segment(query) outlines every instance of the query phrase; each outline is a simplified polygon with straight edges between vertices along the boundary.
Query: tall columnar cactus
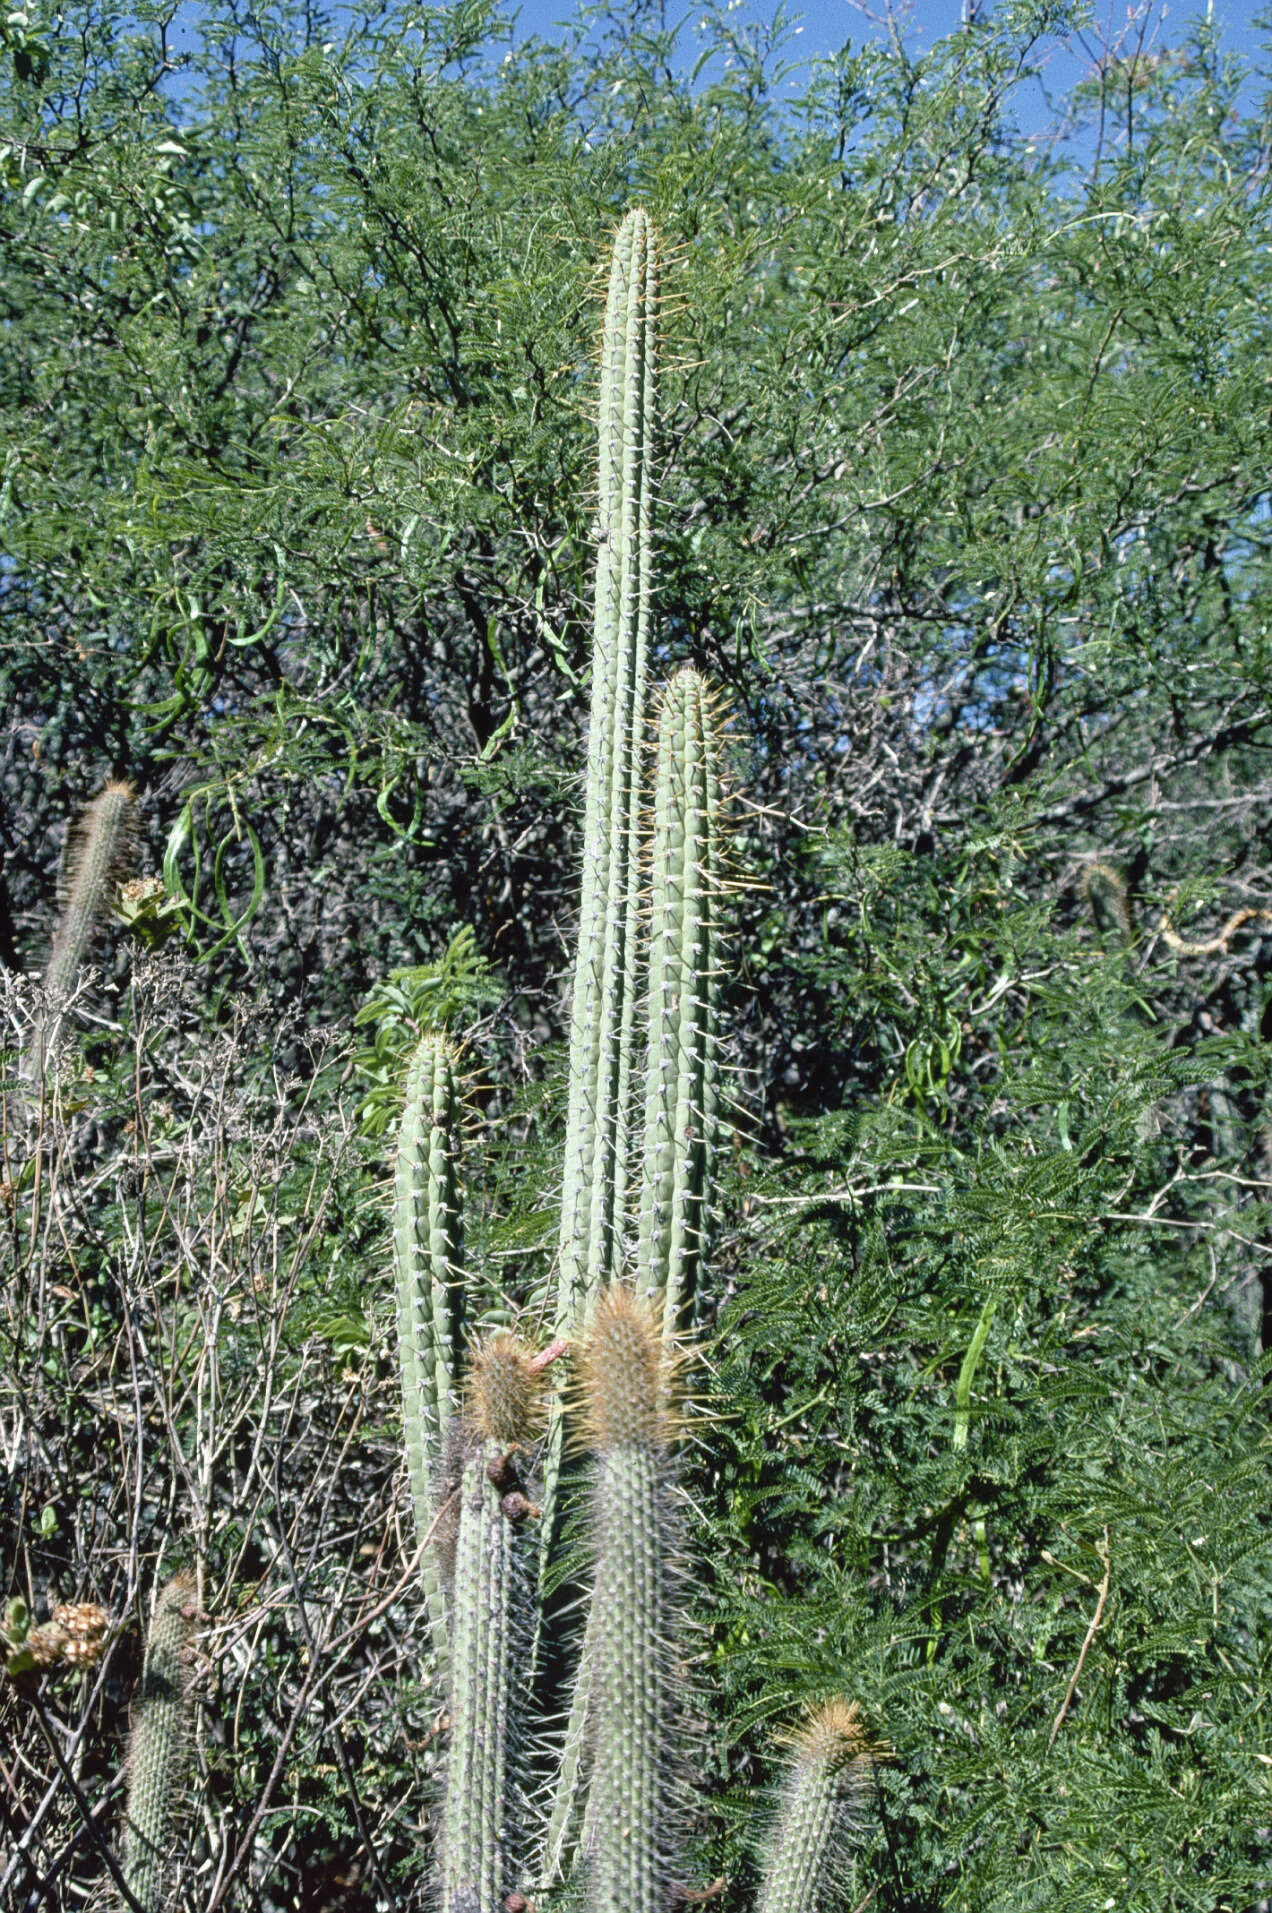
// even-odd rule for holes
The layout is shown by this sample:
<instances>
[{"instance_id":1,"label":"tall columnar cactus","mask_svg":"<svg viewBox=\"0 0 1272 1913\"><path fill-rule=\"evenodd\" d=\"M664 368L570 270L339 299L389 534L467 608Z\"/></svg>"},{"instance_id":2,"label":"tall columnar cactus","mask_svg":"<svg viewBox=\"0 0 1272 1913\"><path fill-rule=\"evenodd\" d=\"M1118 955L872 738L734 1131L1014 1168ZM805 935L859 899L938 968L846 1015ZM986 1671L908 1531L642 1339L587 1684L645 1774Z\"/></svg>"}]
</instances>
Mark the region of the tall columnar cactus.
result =
<instances>
[{"instance_id":1,"label":"tall columnar cactus","mask_svg":"<svg viewBox=\"0 0 1272 1913\"><path fill-rule=\"evenodd\" d=\"M395 1164L393 1220L405 1447L419 1542L424 1544L421 1571L429 1606L435 1647L444 1670L447 1647L445 1603L430 1535L462 1351L464 1305L462 1208L458 1169L460 1122L454 1049L443 1036L430 1034L420 1039L409 1065Z\"/></svg>"},{"instance_id":2,"label":"tall columnar cactus","mask_svg":"<svg viewBox=\"0 0 1272 1913\"><path fill-rule=\"evenodd\" d=\"M525 1524L535 1511L526 1494L533 1448L541 1432L544 1365L512 1334L500 1331L474 1353L469 1396L458 1430L451 1474L459 1505L452 1588L453 1622L450 1697L451 1735L441 1838L442 1913L501 1913L505 1896L515 1887L526 1823L519 1786L526 1749L523 1715L526 1692L525 1657L529 1645L533 1547Z\"/></svg>"},{"instance_id":3,"label":"tall columnar cactus","mask_svg":"<svg viewBox=\"0 0 1272 1913\"><path fill-rule=\"evenodd\" d=\"M707 1227L718 1096L718 1015L719 973L717 917L722 877L720 735L709 684L695 669L679 671L663 692L658 713L650 881L649 980L642 1170L637 1257L637 1286L654 1301L668 1337L673 1337L694 1294Z\"/></svg>"},{"instance_id":4,"label":"tall columnar cactus","mask_svg":"<svg viewBox=\"0 0 1272 1913\"><path fill-rule=\"evenodd\" d=\"M619 1273L628 1183L628 1137L639 966L639 846L646 667L651 610L653 451L656 416L657 261L653 230L643 210L628 213L615 239L602 340L599 434L598 542L580 918L571 1007L568 1100L558 1267L557 1333L572 1331L582 1302Z\"/></svg>"},{"instance_id":5,"label":"tall columnar cactus","mask_svg":"<svg viewBox=\"0 0 1272 1913\"><path fill-rule=\"evenodd\" d=\"M794 1737L793 1750L767 1860L757 1913L821 1913L850 1882L852 1861L859 1846L875 1757L856 1706L837 1696L814 1711Z\"/></svg>"},{"instance_id":6,"label":"tall columnar cactus","mask_svg":"<svg viewBox=\"0 0 1272 1913\"><path fill-rule=\"evenodd\" d=\"M670 1445L674 1430L668 1357L660 1322L646 1303L618 1285L605 1289L595 1303L582 1360L581 1394L586 1439L596 1458L591 1520L594 1559L588 1630L587 1736L589 1783L586 1817L591 1906L593 1913L658 1913L666 1904L671 1856L668 1847L674 1738L674 1548L669 1498Z\"/></svg>"},{"instance_id":7,"label":"tall columnar cactus","mask_svg":"<svg viewBox=\"0 0 1272 1913\"><path fill-rule=\"evenodd\" d=\"M189 1716L187 1659L195 1597L194 1576L182 1570L159 1592L148 1634L140 1694L131 1726L123 1875L130 1892L147 1913L157 1913L168 1904L175 1828L181 1795Z\"/></svg>"},{"instance_id":8,"label":"tall columnar cactus","mask_svg":"<svg viewBox=\"0 0 1272 1913\"><path fill-rule=\"evenodd\" d=\"M399 1146L396 1232L408 1456L421 1531L438 1522L436 1559L448 1613L451 1737L440 1845L442 1913L506 1913L522 1900L520 1832L528 1821L543 1827L534 1892L554 1890L586 1855L591 1913L661 1913L679 1881L671 1844L679 1674L674 1662L677 1568L671 1487L677 1337L696 1286L707 1231L718 1097L717 1017L721 873L721 738L709 688L696 670L680 671L659 702L652 794L646 783L645 680L649 641L657 277L653 236L645 213L629 213L615 239L602 349L598 550L580 921L571 1010L568 1103L553 1345L539 1357L505 1334L477 1349L465 1411L452 1422L444 1474L436 1461L461 1349L453 1266L459 1260L448 1052L433 1038L414 1058ZM546 1364L581 1333L579 1444L594 1456L590 1505L591 1577L574 1687L549 1798L522 1799L519 1774L549 1764L522 1706L541 1686L557 1708L574 1607L547 1606L566 1404L556 1391L539 1444L541 1383ZM817 1908L834 1876L863 1768L865 1742L842 1702L800 1734L767 1879L764 1913ZM541 1509L529 1503L527 1469L543 1453ZM533 1548L540 1569L535 1604L526 1555Z\"/></svg>"},{"instance_id":9,"label":"tall columnar cactus","mask_svg":"<svg viewBox=\"0 0 1272 1913\"><path fill-rule=\"evenodd\" d=\"M69 837L60 897L61 909L42 981L48 1005L38 1022L21 1069L24 1081L38 1085L47 1065L61 1008L72 992L93 932L108 911L123 870L132 824L135 795L129 783L113 780L93 799Z\"/></svg>"}]
</instances>

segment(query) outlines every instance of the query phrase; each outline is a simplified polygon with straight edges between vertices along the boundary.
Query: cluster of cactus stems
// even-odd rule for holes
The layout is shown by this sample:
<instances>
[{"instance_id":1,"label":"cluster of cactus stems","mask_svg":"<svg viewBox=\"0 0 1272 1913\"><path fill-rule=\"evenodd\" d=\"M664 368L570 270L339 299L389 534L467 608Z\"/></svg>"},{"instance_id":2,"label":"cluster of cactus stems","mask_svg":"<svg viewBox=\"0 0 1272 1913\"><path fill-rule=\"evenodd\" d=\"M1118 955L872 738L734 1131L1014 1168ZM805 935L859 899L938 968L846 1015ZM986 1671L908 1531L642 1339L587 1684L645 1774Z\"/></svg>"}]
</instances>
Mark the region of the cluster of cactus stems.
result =
<instances>
[{"instance_id":1,"label":"cluster of cactus stems","mask_svg":"<svg viewBox=\"0 0 1272 1913\"><path fill-rule=\"evenodd\" d=\"M722 724L712 689L694 668L679 670L648 711L658 287L656 239L644 211L630 212L615 237L601 351L598 540L579 932L571 1004L566 1127L552 1340L539 1354L506 1331L466 1348L456 1053L444 1036L424 1036L410 1064L396 1160L394 1226L405 1444L433 1645L447 1693L451 1735L438 1850L442 1913L502 1913L567 1878L582 1859L595 1913L656 1913L683 1882L674 1848L678 1727L678 1556L674 1510L675 1378L707 1242L718 1104L719 903L722 886ZM834 1700L798 1736L765 1879L762 1913L821 1907L843 1871L871 1758L854 1709ZM533 1706L545 1672L544 1636L561 1618L546 1605L570 1418L591 1461L587 1573L566 1725L554 1742L534 1733ZM557 1378L568 1347L578 1390L571 1400Z\"/></svg>"}]
</instances>

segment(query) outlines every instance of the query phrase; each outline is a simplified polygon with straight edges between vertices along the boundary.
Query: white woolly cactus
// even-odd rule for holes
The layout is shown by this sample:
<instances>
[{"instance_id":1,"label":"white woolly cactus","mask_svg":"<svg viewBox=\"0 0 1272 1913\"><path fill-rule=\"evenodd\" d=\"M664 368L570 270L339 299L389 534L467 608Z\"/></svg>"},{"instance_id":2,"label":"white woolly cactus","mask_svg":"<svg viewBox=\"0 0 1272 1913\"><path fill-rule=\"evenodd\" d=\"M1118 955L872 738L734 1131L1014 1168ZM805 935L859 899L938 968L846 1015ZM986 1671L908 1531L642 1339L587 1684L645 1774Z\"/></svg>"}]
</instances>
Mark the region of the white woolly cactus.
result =
<instances>
[{"instance_id":1,"label":"white woolly cactus","mask_svg":"<svg viewBox=\"0 0 1272 1913\"><path fill-rule=\"evenodd\" d=\"M602 1291L592 1311L581 1361L582 1436L595 1458L590 1520L593 1563L586 1650L588 1666L586 1718L589 1905L600 1913L654 1913L665 1904L669 1876L675 1672L675 1550L669 1493L671 1444L675 1431L671 1370L660 1319L647 1303L617 1284Z\"/></svg>"},{"instance_id":2,"label":"white woolly cactus","mask_svg":"<svg viewBox=\"0 0 1272 1913\"><path fill-rule=\"evenodd\" d=\"M60 1014L73 990L95 929L107 915L125 870L136 797L129 783L111 780L89 805L69 835L60 896L61 907L43 980L48 1005L38 1021L22 1063L21 1077L28 1085L38 1087L51 1059Z\"/></svg>"}]
</instances>

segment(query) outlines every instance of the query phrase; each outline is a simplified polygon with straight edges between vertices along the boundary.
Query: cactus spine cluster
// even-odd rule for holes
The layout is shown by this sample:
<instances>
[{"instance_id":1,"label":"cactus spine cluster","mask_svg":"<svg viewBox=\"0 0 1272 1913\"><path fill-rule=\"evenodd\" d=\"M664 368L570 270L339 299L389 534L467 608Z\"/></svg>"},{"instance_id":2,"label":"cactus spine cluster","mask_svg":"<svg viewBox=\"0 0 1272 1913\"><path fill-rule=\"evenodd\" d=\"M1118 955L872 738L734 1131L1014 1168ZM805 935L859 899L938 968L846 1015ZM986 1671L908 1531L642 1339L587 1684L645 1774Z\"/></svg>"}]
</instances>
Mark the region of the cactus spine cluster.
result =
<instances>
[{"instance_id":1,"label":"cactus spine cluster","mask_svg":"<svg viewBox=\"0 0 1272 1913\"><path fill-rule=\"evenodd\" d=\"M182 1570L159 1592L148 1634L140 1695L135 1707L131 1732L123 1875L129 1891L147 1913L157 1913L164 1906L188 1726L188 1650L195 1590L193 1576Z\"/></svg>"},{"instance_id":2,"label":"cactus spine cluster","mask_svg":"<svg viewBox=\"0 0 1272 1913\"><path fill-rule=\"evenodd\" d=\"M460 1120L454 1049L443 1036L429 1034L418 1043L409 1066L395 1162L393 1225L405 1449L419 1542L422 1548L421 1568L437 1654L444 1670L447 1645L445 1602L430 1534L436 1502L436 1490L449 1429L463 1332L464 1303L462 1206L459 1179Z\"/></svg>"},{"instance_id":3,"label":"cactus spine cluster","mask_svg":"<svg viewBox=\"0 0 1272 1913\"><path fill-rule=\"evenodd\" d=\"M777 1821L770 1846L757 1913L818 1913L844 1884L859 1838L877 1750L872 1750L856 1707L838 1696L814 1711L796 1734Z\"/></svg>"}]
</instances>

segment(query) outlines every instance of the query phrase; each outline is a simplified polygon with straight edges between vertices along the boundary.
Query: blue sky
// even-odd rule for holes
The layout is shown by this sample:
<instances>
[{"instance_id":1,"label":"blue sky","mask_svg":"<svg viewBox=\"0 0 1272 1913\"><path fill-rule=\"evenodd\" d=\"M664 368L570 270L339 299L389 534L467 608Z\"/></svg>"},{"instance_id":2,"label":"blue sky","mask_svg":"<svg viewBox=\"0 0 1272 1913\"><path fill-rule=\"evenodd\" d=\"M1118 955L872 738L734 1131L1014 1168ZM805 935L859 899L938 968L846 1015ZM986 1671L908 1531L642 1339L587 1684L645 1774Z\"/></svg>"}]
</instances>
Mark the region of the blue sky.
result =
<instances>
[{"instance_id":1,"label":"blue sky","mask_svg":"<svg viewBox=\"0 0 1272 1913\"><path fill-rule=\"evenodd\" d=\"M1144 0L1088 0L1088 26L1068 43L1052 42L1046 53L1046 85L1061 96L1090 69L1103 48L1143 46L1147 50L1177 44L1186 37L1190 21L1209 14L1225 50L1250 67L1272 76L1272 0L1208 0L1187 0L1174 5ZM885 31L886 0L793 0L786 0L785 13L798 30L788 52L800 62L841 48L847 41L859 46ZM928 46L961 25L963 0L892 0L907 40L919 47ZM517 37L555 38L573 10L568 0L510 0L505 10L517 16ZM740 21L771 20L776 0L732 0L731 10ZM695 17L689 1L666 0L668 23ZM1040 128L1048 116L1042 87L1035 88L1032 105ZM1243 104L1267 89L1253 77L1244 90ZM1017 113L1024 117L1031 108L1024 99L1017 102ZM971 0L985 9L994 0Z\"/></svg>"}]
</instances>

